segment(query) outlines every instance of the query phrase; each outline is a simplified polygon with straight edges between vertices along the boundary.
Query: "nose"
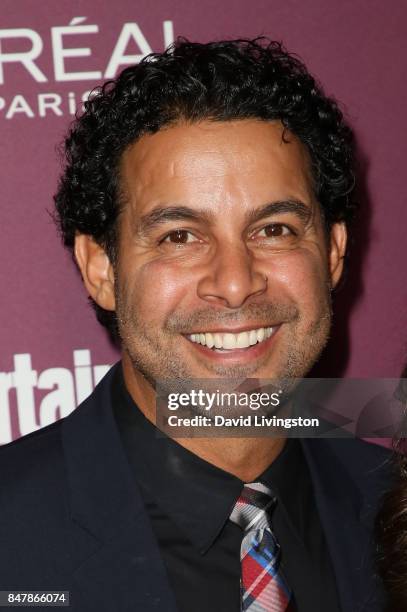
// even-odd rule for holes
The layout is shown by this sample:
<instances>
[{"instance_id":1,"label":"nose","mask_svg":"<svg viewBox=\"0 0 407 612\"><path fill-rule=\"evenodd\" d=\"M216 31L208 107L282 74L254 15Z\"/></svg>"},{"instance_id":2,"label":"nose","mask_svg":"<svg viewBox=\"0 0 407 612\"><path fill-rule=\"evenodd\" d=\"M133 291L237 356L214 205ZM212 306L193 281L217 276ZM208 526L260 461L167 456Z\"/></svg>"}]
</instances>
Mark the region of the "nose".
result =
<instances>
[{"instance_id":1,"label":"nose","mask_svg":"<svg viewBox=\"0 0 407 612\"><path fill-rule=\"evenodd\" d=\"M233 247L229 245L218 246L198 284L198 294L200 298L212 303L235 309L240 307L249 299L267 292L267 276L257 269L253 256L244 244Z\"/></svg>"}]
</instances>

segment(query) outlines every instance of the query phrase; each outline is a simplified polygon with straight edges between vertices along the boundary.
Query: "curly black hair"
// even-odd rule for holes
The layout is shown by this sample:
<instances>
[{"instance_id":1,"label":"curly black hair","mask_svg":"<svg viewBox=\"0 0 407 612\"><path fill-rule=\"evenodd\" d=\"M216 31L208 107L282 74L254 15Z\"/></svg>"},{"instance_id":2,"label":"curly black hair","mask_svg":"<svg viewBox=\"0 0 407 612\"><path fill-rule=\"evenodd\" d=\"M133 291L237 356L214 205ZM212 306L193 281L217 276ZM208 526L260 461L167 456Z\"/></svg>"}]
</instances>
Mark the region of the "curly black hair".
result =
<instances>
[{"instance_id":1,"label":"curly black hair","mask_svg":"<svg viewBox=\"0 0 407 612\"><path fill-rule=\"evenodd\" d=\"M354 212L353 136L335 101L327 97L299 59L286 51L282 44L262 37L252 40L242 39L199 44L180 38L164 52L150 54L137 65L126 68L117 78L94 90L85 104L83 113L76 118L65 141L66 165L55 196L56 221L65 244L72 252L76 233L89 234L105 248L113 264L116 258L116 219L121 206L119 167L121 157L126 148L144 134L151 133L180 120L195 122L202 120L225 121L254 118L267 121L278 120L304 143L310 154L316 195L327 227L339 220L349 224ZM99 321L117 338L115 313L108 312L94 304Z\"/></svg>"}]
</instances>

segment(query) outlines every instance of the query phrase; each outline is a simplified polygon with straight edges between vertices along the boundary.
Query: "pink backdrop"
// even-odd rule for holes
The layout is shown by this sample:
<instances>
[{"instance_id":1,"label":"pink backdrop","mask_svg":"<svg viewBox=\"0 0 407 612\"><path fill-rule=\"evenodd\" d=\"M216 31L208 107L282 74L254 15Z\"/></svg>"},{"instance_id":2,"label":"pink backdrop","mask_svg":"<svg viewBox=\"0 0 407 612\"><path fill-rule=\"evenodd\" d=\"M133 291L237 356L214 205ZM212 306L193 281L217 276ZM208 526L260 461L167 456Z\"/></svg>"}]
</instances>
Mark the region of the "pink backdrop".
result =
<instances>
[{"instance_id":1,"label":"pink backdrop","mask_svg":"<svg viewBox=\"0 0 407 612\"><path fill-rule=\"evenodd\" d=\"M342 102L360 142L362 217L356 232L353 265L347 286L338 297L335 309L336 327L330 347L315 374L354 377L398 377L406 348L406 204L407 114L405 109L407 49L405 30L407 3L396 0L388 4L378 0L257 0L248 3L241 0L154 1L117 0L113 3L85 0L33 3L27 0L2 0L0 24L0 122L1 226L0 375L0 445L66 414L86 395L117 355L94 317L70 257L63 251L49 215L59 169L56 148L72 117L69 112L82 95L107 76L151 50L161 51L174 35L184 35L193 40L206 41L210 39L267 34L300 55L327 90Z\"/></svg>"}]
</instances>

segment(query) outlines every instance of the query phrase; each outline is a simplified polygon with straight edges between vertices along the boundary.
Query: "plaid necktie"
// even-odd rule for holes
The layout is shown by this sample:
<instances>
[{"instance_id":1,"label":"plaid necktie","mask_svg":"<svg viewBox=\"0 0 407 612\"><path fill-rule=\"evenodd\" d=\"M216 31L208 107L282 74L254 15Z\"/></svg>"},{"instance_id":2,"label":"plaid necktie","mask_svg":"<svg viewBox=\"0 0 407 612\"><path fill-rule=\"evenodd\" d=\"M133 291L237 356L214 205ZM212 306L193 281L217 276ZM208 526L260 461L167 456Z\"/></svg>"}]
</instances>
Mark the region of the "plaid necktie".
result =
<instances>
[{"instance_id":1,"label":"plaid necktie","mask_svg":"<svg viewBox=\"0 0 407 612\"><path fill-rule=\"evenodd\" d=\"M280 569L280 548L271 529L268 513L275 504L276 500L272 495L271 490L260 482L246 484L230 515L230 519L241 527L244 531L240 554L241 564L241 610L253 612L287 612L290 608L290 602L292 598L291 590L287 585Z\"/></svg>"}]
</instances>

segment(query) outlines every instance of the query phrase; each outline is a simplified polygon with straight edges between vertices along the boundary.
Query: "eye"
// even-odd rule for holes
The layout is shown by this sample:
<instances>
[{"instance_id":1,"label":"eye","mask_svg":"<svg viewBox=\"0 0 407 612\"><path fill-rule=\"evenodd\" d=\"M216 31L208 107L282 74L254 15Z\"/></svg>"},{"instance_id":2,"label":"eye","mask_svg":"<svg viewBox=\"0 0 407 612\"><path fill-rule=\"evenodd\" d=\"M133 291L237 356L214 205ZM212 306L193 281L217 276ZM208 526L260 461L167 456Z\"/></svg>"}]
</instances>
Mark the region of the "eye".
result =
<instances>
[{"instance_id":1,"label":"eye","mask_svg":"<svg viewBox=\"0 0 407 612\"><path fill-rule=\"evenodd\" d=\"M292 236L296 234L292 229L285 225L280 223L272 223L267 225L255 234L258 236L268 238L282 238Z\"/></svg>"},{"instance_id":2,"label":"eye","mask_svg":"<svg viewBox=\"0 0 407 612\"><path fill-rule=\"evenodd\" d=\"M160 244L165 243L169 243L173 244L180 245L196 241L196 237L190 232L186 230L178 229L180 230L175 230L168 233L160 242Z\"/></svg>"}]
</instances>

